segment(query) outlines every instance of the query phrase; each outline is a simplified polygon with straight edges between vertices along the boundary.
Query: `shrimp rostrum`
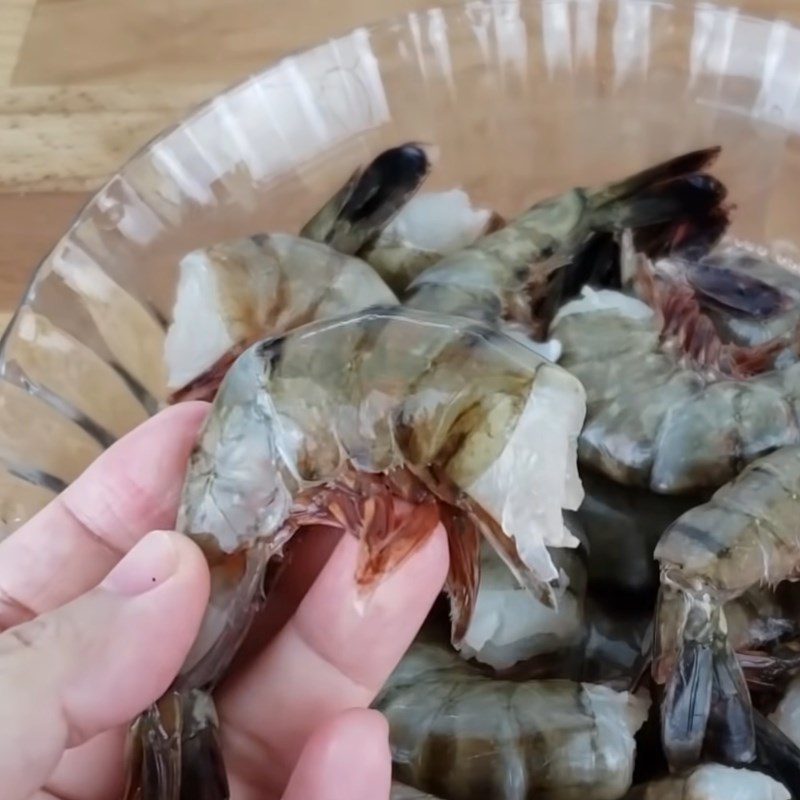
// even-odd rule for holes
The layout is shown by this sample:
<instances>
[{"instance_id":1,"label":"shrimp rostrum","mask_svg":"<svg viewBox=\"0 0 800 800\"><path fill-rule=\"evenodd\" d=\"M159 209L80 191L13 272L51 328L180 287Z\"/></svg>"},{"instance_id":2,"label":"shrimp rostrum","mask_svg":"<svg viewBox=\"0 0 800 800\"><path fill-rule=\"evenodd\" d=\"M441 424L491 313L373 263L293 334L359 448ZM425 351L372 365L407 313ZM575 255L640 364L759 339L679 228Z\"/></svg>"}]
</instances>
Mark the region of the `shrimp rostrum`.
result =
<instances>
[{"instance_id":1,"label":"shrimp rostrum","mask_svg":"<svg viewBox=\"0 0 800 800\"><path fill-rule=\"evenodd\" d=\"M771 587L800 576L800 446L790 446L750 463L734 480L720 488L708 502L685 513L666 530L654 553L661 567L661 595L656 622L657 638L653 671L656 682L666 684L662 717L662 737L668 758L674 767L694 765L705 752L726 763L746 764L756 756L753 713L747 686L729 640L724 604L759 586Z\"/></svg>"},{"instance_id":2,"label":"shrimp rostrum","mask_svg":"<svg viewBox=\"0 0 800 800\"><path fill-rule=\"evenodd\" d=\"M170 691L136 721L132 735L130 796L148 800L176 800L188 786L199 800L226 798L224 769L199 782L219 760L211 690L224 673L243 638L261 598L265 569L299 527L318 521L354 532L363 543L356 578L365 592L420 545L440 522L449 534L451 567L445 588L450 596L453 642L459 642L467 628L478 585L480 539L485 538L520 581L545 602L552 604L560 576L547 548L578 546L564 525L562 509L576 509L583 497L576 465L577 440L586 410L580 382L518 341L467 319L390 307L314 323L249 347L228 371L190 459L177 525L203 548L213 576L210 605L195 644Z\"/></svg>"}]
</instances>

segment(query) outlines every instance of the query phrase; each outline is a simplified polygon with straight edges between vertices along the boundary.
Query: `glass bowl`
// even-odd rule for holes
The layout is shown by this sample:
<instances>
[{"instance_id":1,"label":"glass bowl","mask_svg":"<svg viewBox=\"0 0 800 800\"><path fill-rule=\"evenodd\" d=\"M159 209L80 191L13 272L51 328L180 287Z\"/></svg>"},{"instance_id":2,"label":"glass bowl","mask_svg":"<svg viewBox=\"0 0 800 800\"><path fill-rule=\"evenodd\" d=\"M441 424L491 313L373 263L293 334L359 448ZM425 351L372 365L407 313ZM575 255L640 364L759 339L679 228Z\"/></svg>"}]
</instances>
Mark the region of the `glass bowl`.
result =
<instances>
[{"instance_id":1,"label":"glass bowl","mask_svg":"<svg viewBox=\"0 0 800 800\"><path fill-rule=\"evenodd\" d=\"M410 14L366 27L284 59L217 96L145 146L100 189L36 271L0 348L0 526L11 531L71 482L105 447L163 406L167 392L163 348L175 295L179 258L189 250L232 236L273 231L294 232L357 165L367 161L381 149L411 139L438 144L441 156L425 189L462 187L479 203L511 216L538 199L573 185L607 181L684 151L721 143L724 152L715 169L737 203L732 233L792 264L799 259L796 235L800 230L800 30L712 5L639 0L483 0Z\"/></svg>"}]
</instances>

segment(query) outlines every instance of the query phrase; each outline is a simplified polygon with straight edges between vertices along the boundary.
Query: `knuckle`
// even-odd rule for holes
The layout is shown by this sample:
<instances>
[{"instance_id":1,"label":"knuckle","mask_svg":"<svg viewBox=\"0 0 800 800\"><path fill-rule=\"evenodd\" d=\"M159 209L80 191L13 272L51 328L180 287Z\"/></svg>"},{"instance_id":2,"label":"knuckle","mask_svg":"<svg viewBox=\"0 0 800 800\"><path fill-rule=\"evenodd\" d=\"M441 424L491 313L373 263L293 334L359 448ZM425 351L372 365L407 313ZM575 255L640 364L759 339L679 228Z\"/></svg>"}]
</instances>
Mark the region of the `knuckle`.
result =
<instances>
[{"instance_id":1,"label":"knuckle","mask_svg":"<svg viewBox=\"0 0 800 800\"><path fill-rule=\"evenodd\" d=\"M64 622L54 615L44 615L10 628L0 635L0 656L7 655L12 652L34 652L39 653L64 639Z\"/></svg>"}]
</instances>

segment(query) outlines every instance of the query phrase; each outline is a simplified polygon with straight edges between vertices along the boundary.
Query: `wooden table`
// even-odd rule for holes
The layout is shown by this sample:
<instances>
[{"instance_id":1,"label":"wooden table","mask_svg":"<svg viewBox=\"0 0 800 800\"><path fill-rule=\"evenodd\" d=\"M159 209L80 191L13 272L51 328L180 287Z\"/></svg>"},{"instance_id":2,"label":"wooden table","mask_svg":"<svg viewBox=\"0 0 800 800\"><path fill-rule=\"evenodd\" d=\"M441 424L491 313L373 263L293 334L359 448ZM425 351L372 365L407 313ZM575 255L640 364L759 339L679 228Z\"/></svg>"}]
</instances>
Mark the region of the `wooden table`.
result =
<instances>
[{"instance_id":1,"label":"wooden table","mask_svg":"<svg viewBox=\"0 0 800 800\"><path fill-rule=\"evenodd\" d=\"M92 190L146 140L182 115L186 109L287 52L389 14L428 7L433 0L203 0L0 0L0 313L15 306L34 266L48 251ZM800 0L743 0L735 5L749 12L800 22Z\"/></svg>"}]
</instances>

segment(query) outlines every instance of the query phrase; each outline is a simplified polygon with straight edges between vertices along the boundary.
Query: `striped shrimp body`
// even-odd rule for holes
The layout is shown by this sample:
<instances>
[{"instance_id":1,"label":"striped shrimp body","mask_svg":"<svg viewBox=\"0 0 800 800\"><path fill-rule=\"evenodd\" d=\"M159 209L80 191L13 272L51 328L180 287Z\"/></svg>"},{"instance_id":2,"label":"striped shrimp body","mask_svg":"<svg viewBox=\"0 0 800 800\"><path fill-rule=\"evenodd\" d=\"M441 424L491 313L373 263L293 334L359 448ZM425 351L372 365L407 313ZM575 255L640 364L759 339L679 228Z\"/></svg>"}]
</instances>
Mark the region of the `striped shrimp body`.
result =
<instances>
[{"instance_id":1,"label":"striped shrimp body","mask_svg":"<svg viewBox=\"0 0 800 800\"><path fill-rule=\"evenodd\" d=\"M198 638L170 692L136 722L131 763L158 764L148 775L176 776L174 785L157 785L143 800L177 800L184 769L188 786L205 764L216 764L217 733L209 691L223 675L248 628L259 599L265 567L299 527L316 521L356 531L363 543L357 578L365 591L418 547L441 521L450 536L451 569L446 586L451 599L454 643L458 643L469 625L479 578L479 546L485 537L515 576L544 602L552 604L560 576L547 548L578 545L565 526L561 510L577 508L583 498L576 465L577 439L585 413L583 390L577 380L521 343L473 321L390 307L316 323L250 347L228 371L191 457L177 525L203 548L212 572L212 596ZM224 775L218 775L198 800L223 798ZM193 760L180 759L180 742L191 740ZM130 798L148 777L133 773ZM415 508L412 514L403 513L407 501Z\"/></svg>"},{"instance_id":2,"label":"striped shrimp body","mask_svg":"<svg viewBox=\"0 0 800 800\"><path fill-rule=\"evenodd\" d=\"M529 300L551 273L594 227L615 229L675 219L719 203L725 191L712 178L695 173L716 155L716 149L689 154L612 185L594 190L575 190L537 205L505 229L495 213L473 207L465 193L458 190L415 196L435 161L431 148L409 143L381 152L367 167L357 170L302 228L299 236L257 234L190 251L180 262L176 302L164 349L172 401L211 399L235 358L255 341L270 335L279 335L301 324L397 302L393 291L402 293L410 307L434 312L463 314L495 324L502 319L532 324L535 302Z\"/></svg>"},{"instance_id":3,"label":"striped shrimp body","mask_svg":"<svg viewBox=\"0 0 800 800\"><path fill-rule=\"evenodd\" d=\"M286 234L273 234L226 241L188 254L181 260L179 283L173 321L166 336L165 353L172 393L170 402L213 398L224 376L238 356L254 342L268 335L278 335L308 322L354 312L373 305L397 304L395 296L369 266L359 259L344 255L325 245Z\"/></svg>"},{"instance_id":4,"label":"striped shrimp body","mask_svg":"<svg viewBox=\"0 0 800 800\"><path fill-rule=\"evenodd\" d=\"M427 148L411 143L383 151L366 168L357 170L340 190L305 224L299 237L281 233L251 235L193 250L181 259L173 318L166 337L165 352L171 403L192 399L212 399L230 365L251 344L267 336L278 335L306 323L350 313L372 306L396 304L396 297L372 267L353 255L378 236L427 178L432 162Z\"/></svg>"},{"instance_id":5,"label":"striped shrimp body","mask_svg":"<svg viewBox=\"0 0 800 800\"><path fill-rule=\"evenodd\" d=\"M662 736L667 757L674 766L689 766L696 763L704 749L711 749L724 762L746 764L754 757L755 743L752 710L748 690L728 634L725 604L758 587L773 587L784 581L798 580L800 571L800 446L783 448L750 464L731 482L719 489L708 502L687 512L669 527L654 551L661 568L662 592L656 620L657 640L653 671L656 683L666 683Z\"/></svg>"},{"instance_id":6,"label":"striped shrimp body","mask_svg":"<svg viewBox=\"0 0 800 800\"><path fill-rule=\"evenodd\" d=\"M800 442L800 364L794 351L793 318L799 312L784 287L766 283L767 273L752 275L719 267L719 253L695 263L665 259L653 264L641 256L636 261L633 294L613 290L585 288L581 298L566 304L557 314L549 334L562 344L561 364L580 379L587 392L587 420L579 447L581 463L623 485L643 488L659 494L695 494L715 489L733 478L744 465L775 449ZM771 323L775 332L792 330L792 334L763 342L755 333ZM722 320L741 329L739 342L729 339Z\"/></svg>"},{"instance_id":7,"label":"striped shrimp body","mask_svg":"<svg viewBox=\"0 0 800 800\"><path fill-rule=\"evenodd\" d=\"M461 314L495 324L503 319L537 339L541 333L541 304L546 300L552 279L596 231L620 231L669 223L717 208L725 196L725 188L712 177L699 172L717 156L719 147L683 155L611 184L589 189L577 188L539 202L500 229L480 238L470 246L449 255L420 274L400 297L407 307L451 314Z\"/></svg>"},{"instance_id":8,"label":"striped shrimp body","mask_svg":"<svg viewBox=\"0 0 800 800\"><path fill-rule=\"evenodd\" d=\"M411 647L374 704L388 718L395 773L399 780L450 800L524 800L533 796L542 800L614 800L623 796L631 784L635 752L634 735L646 719L650 702L645 696L613 691L607 687L564 680L512 681L494 679L478 671L441 646L419 642Z\"/></svg>"}]
</instances>

